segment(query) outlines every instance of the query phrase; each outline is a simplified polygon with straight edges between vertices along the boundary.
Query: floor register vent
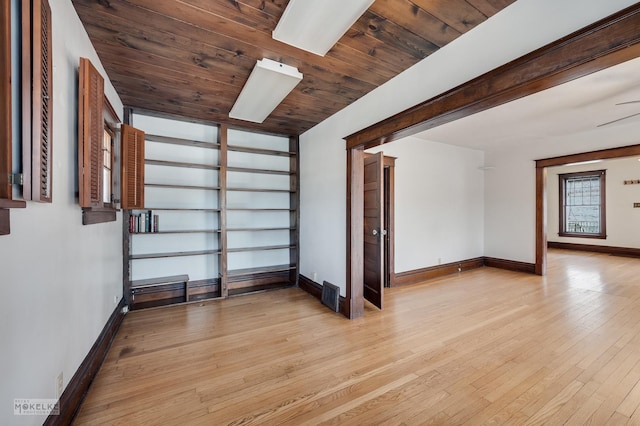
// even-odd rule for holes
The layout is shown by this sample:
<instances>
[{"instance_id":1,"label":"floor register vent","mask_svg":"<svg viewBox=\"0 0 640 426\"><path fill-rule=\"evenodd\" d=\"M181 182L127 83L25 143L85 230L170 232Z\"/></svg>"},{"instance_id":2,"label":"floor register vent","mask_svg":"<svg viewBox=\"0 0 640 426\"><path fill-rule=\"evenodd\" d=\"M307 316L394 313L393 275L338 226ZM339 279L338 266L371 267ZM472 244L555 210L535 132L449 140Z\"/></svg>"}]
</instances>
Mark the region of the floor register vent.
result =
<instances>
[{"instance_id":1,"label":"floor register vent","mask_svg":"<svg viewBox=\"0 0 640 426\"><path fill-rule=\"evenodd\" d=\"M324 280L322 289L321 302L327 306L335 312L339 312L339 300L340 292L339 287L328 282Z\"/></svg>"}]
</instances>

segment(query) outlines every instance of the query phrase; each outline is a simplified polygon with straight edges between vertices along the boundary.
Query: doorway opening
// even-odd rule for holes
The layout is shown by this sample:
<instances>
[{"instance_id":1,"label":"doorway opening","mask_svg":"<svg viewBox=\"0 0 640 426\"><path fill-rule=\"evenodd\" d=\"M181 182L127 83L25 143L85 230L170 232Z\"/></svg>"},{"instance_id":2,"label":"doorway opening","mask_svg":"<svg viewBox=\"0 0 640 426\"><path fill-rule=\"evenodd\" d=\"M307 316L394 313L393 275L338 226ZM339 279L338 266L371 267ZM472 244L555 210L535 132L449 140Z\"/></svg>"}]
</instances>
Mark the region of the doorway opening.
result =
<instances>
[{"instance_id":1,"label":"doorway opening","mask_svg":"<svg viewBox=\"0 0 640 426\"><path fill-rule=\"evenodd\" d=\"M550 167L590 161L613 159L636 156L640 156L640 144L630 146L601 150L583 153L550 158L536 161L536 252L535 273L539 275L546 275L547 265L547 229L548 225L547 220L547 168Z\"/></svg>"}]
</instances>

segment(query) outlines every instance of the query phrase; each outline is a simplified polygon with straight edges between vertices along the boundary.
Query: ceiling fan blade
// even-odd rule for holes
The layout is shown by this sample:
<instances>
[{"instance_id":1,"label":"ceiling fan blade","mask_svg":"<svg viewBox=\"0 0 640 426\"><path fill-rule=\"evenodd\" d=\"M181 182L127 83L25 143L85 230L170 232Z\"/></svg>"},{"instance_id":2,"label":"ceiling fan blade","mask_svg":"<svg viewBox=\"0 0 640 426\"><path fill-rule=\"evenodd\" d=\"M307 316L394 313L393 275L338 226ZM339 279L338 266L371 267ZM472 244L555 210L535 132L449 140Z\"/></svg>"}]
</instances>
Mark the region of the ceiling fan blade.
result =
<instances>
[{"instance_id":1,"label":"ceiling fan blade","mask_svg":"<svg viewBox=\"0 0 640 426\"><path fill-rule=\"evenodd\" d=\"M640 103L640 100L633 100L635 101L630 101L618 103L615 105L624 105L629 104Z\"/></svg>"},{"instance_id":2,"label":"ceiling fan blade","mask_svg":"<svg viewBox=\"0 0 640 426\"><path fill-rule=\"evenodd\" d=\"M601 127L615 123L620 121L640 115L640 113L635 113L637 114L634 114L624 117L608 122L600 124L596 127Z\"/></svg>"}]
</instances>

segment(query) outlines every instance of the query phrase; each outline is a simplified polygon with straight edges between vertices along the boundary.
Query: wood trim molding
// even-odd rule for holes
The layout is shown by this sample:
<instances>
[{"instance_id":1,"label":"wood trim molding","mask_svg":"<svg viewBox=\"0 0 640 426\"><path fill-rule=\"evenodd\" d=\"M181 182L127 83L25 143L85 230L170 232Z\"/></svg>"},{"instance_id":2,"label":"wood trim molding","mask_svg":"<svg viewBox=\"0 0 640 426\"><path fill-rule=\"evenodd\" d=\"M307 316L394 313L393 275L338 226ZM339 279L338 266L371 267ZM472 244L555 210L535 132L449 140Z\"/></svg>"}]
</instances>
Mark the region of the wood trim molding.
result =
<instances>
[{"instance_id":1,"label":"wood trim molding","mask_svg":"<svg viewBox=\"0 0 640 426\"><path fill-rule=\"evenodd\" d=\"M310 294L321 301L322 285L316 282L301 274L299 276L299 288ZM345 317L349 318L348 305L344 296L340 296L339 301L339 312L345 316Z\"/></svg>"},{"instance_id":2,"label":"wood trim molding","mask_svg":"<svg viewBox=\"0 0 640 426\"><path fill-rule=\"evenodd\" d=\"M502 269L517 272L532 274L536 274L536 265L531 263L524 262L511 260L488 257L484 257L484 264L486 267L490 267Z\"/></svg>"},{"instance_id":3,"label":"wood trim molding","mask_svg":"<svg viewBox=\"0 0 640 426\"><path fill-rule=\"evenodd\" d=\"M538 160L536 160L536 168L540 168L556 166L572 163L596 160L601 160L635 156L640 156L640 144L633 145L613 148L586 152Z\"/></svg>"},{"instance_id":4,"label":"wood trim molding","mask_svg":"<svg viewBox=\"0 0 640 426\"><path fill-rule=\"evenodd\" d=\"M508 102L561 84L640 56L640 33L637 29L640 24L640 3L627 8L480 76L457 87L377 123L347 137L347 148L362 146L368 148L402 138Z\"/></svg>"},{"instance_id":5,"label":"wood trim molding","mask_svg":"<svg viewBox=\"0 0 640 426\"><path fill-rule=\"evenodd\" d=\"M364 316L364 249L363 244L364 236L364 147L357 147L347 150L347 210L346 267L347 271L346 282L346 297L348 309L348 318L353 319Z\"/></svg>"},{"instance_id":6,"label":"wood trim molding","mask_svg":"<svg viewBox=\"0 0 640 426\"><path fill-rule=\"evenodd\" d=\"M218 184L220 188L218 193L220 213L218 217L220 230L219 241L219 247L222 253L226 253L228 246L227 215L227 193L228 141L228 126L221 123L218 127L218 137L217 142L220 148L218 152L219 158ZM222 272L220 283L220 297L225 298L229 297L228 280L228 263L227 256L219 256L219 267Z\"/></svg>"},{"instance_id":7,"label":"wood trim molding","mask_svg":"<svg viewBox=\"0 0 640 426\"><path fill-rule=\"evenodd\" d=\"M117 332L121 325L125 315L121 310L125 305L125 300L123 297L111 315L97 339L87 355L68 384L60 398L60 415L51 415L45 420L44 425L49 426L66 424L70 424L75 416L91 384L98 372L103 362Z\"/></svg>"},{"instance_id":8,"label":"wood trim molding","mask_svg":"<svg viewBox=\"0 0 640 426\"><path fill-rule=\"evenodd\" d=\"M546 246L547 232L547 172L546 168L536 168L536 226L535 230L536 234L536 247L535 274L542 276L546 275L547 245Z\"/></svg>"},{"instance_id":9,"label":"wood trim molding","mask_svg":"<svg viewBox=\"0 0 640 426\"><path fill-rule=\"evenodd\" d=\"M482 257L474 258L445 264L422 268L414 270L394 274L394 287L415 284L424 281L460 272L479 268L484 266L484 258Z\"/></svg>"},{"instance_id":10,"label":"wood trim molding","mask_svg":"<svg viewBox=\"0 0 640 426\"><path fill-rule=\"evenodd\" d=\"M611 246L594 245L549 241L547 244L549 248L570 250L590 252L603 253L619 256L634 257L640 257L640 248L635 248Z\"/></svg>"},{"instance_id":11,"label":"wood trim molding","mask_svg":"<svg viewBox=\"0 0 640 426\"><path fill-rule=\"evenodd\" d=\"M565 237L575 237L597 239L607 239L606 228L606 169L601 170L595 170L578 172L564 173L558 174L558 179L559 189L558 194L559 200L558 206L560 206L558 213L560 230L558 235ZM600 232L591 234L572 231L568 231L566 228L567 223L566 218L567 209L565 200L567 196L567 180L579 177L589 177L598 179L600 193L599 202L599 210L600 214L599 218Z\"/></svg>"},{"instance_id":12,"label":"wood trim molding","mask_svg":"<svg viewBox=\"0 0 640 426\"><path fill-rule=\"evenodd\" d=\"M394 286L402 286L414 284L460 272L464 272L482 267L492 267L517 272L535 274L535 264L517 261L487 257L478 257L476 258L468 259L450 263L423 268L395 274L394 281Z\"/></svg>"}]
</instances>

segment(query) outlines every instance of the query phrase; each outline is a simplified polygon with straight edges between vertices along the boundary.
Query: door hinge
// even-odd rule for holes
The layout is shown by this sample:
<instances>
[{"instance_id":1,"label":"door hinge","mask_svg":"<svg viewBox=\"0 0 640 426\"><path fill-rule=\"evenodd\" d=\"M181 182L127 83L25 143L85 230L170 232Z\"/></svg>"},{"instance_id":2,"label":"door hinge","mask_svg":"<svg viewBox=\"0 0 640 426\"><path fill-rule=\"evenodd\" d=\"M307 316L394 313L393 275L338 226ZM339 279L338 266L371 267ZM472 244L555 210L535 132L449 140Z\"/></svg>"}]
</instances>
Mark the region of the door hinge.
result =
<instances>
[{"instance_id":1,"label":"door hinge","mask_svg":"<svg viewBox=\"0 0 640 426\"><path fill-rule=\"evenodd\" d=\"M23 178L23 174L19 173L12 173L10 174L9 175L9 180L10 184L15 185L21 185L21 187L24 183L23 184L24 179Z\"/></svg>"}]
</instances>

